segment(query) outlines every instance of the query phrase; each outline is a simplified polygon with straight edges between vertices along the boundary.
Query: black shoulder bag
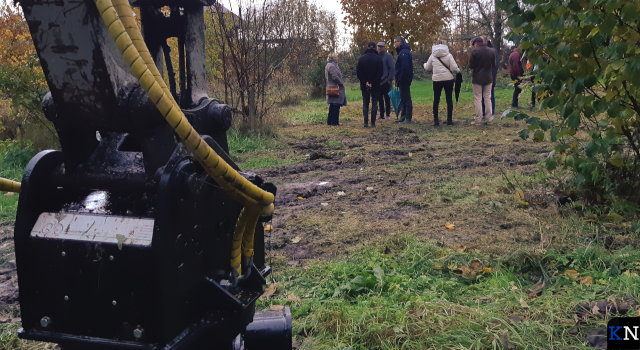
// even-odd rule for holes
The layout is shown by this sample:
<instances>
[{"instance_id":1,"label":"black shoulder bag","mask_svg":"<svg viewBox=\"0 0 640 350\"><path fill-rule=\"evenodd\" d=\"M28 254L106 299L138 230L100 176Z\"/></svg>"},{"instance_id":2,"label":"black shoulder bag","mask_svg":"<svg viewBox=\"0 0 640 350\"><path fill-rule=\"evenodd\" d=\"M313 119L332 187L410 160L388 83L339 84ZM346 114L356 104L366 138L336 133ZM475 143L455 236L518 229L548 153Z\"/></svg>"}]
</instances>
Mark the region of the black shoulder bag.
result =
<instances>
[{"instance_id":1,"label":"black shoulder bag","mask_svg":"<svg viewBox=\"0 0 640 350\"><path fill-rule=\"evenodd\" d=\"M459 93L461 89L461 85L463 81L463 79L462 75L459 71L455 76L455 80L454 84L455 88L454 87L455 92L456 102L458 102L459 97ZM439 57L436 57L440 62L443 66L447 67L450 72L454 75L450 68L445 65Z\"/></svg>"}]
</instances>

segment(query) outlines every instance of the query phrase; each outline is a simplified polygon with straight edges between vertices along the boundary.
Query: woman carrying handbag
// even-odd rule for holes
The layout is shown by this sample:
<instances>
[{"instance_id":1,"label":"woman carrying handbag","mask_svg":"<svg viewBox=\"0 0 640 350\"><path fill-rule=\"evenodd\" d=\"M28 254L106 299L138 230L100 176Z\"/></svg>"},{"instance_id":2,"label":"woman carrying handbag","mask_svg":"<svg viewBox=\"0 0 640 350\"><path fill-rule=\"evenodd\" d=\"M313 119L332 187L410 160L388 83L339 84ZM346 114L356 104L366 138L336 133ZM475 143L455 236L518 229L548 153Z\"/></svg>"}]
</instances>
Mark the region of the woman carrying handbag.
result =
<instances>
[{"instance_id":1,"label":"woman carrying handbag","mask_svg":"<svg viewBox=\"0 0 640 350\"><path fill-rule=\"evenodd\" d=\"M341 72L338 66L338 57L336 53L332 53L328 55L327 62L328 62L325 68L326 90L326 101L329 106L329 110L327 124L330 125L339 125L339 119L340 107L347 105L344 84Z\"/></svg>"},{"instance_id":2,"label":"woman carrying handbag","mask_svg":"<svg viewBox=\"0 0 640 350\"><path fill-rule=\"evenodd\" d=\"M434 122L434 126L439 126L438 111L442 88L445 92L447 105L447 125L453 125L452 117L453 109L453 99L452 94L456 77L453 72L461 73L453 57L450 53L445 41L439 40L432 47L432 53L428 60L424 65L425 70L429 71L433 69L432 81L433 79L434 101L433 106Z\"/></svg>"}]
</instances>

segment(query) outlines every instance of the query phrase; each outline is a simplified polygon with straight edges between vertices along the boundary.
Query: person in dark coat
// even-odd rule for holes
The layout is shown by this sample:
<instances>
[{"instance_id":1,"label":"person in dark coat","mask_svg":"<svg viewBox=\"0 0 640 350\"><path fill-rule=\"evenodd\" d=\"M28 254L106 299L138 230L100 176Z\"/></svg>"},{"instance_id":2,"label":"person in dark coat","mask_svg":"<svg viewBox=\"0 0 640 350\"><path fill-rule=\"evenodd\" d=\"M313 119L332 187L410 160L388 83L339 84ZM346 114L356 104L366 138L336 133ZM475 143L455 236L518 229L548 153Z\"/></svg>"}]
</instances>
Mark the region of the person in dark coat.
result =
<instances>
[{"instance_id":1,"label":"person in dark coat","mask_svg":"<svg viewBox=\"0 0 640 350\"><path fill-rule=\"evenodd\" d=\"M511 78L514 82L514 92L512 100L512 108L516 108L521 109L518 105L518 97L522 90L519 86L521 82L521 77L524 73L524 71L521 60L521 57L517 46L512 49L509 59L509 70Z\"/></svg>"},{"instance_id":2,"label":"person in dark coat","mask_svg":"<svg viewBox=\"0 0 640 350\"><path fill-rule=\"evenodd\" d=\"M339 118L340 108L347 105L344 83L341 72L338 66L339 59L336 53L330 53L327 59L327 64L325 68L326 87L339 87L339 96L326 96L326 101L329 106L329 110L327 124L336 126L339 125Z\"/></svg>"},{"instance_id":3,"label":"person in dark coat","mask_svg":"<svg viewBox=\"0 0 640 350\"><path fill-rule=\"evenodd\" d=\"M379 100L380 110L380 115L377 119L379 120L385 118L390 119L391 104L389 95L388 94L391 90L392 85L395 75L395 64L393 56L386 50L386 46L384 42L379 42L377 45L377 49L379 54L383 60L383 75L381 83L381 88Z\"/></svg>"},{"instance_id":4,"label":"person in dark coat","mask_svg":"<svg viewBox=\"0 0 640 350\"><path fill-rule=\"evenodd\" d=\"M394 39L394 46L398 54L395 66L395 74L396 86L400 89L401 105L400 103L401 115L400 120L395 121L396 123L411 124L412 122L413 107L412 102L410 88L413 78L413 61L410 46L405 41L403 37L399 36Z\"/></svg>"},{"instance_id":5,"label":"person in dark coat","mask_svg":"<svg viewBox=\"0 0 640 350\"><path fill-rule=\"evenodd\" d=\"M484 35L483 37L486 41L488 47L493 49L495 53L496 57L496 62L493 71L493 81L491 89L491 98L492 110L492 114L495 115L495 99L494 90L496 85L497 79L497 75L499 68L499 67L501 60L500 55L490 40L486 40L487 39ZM483 112L483 116L485 116L484 109L484 100L482 100Z\"/></svg>"},{"instance_id":6,"label":"person in dark coat","mask_svg":"<svg viewBox=\"0 0 640 350\"><path fill-rule=\"evenodd\" d=\"M383 61L376 49L376 44L370 41L364 54L359 58L357 66L357 76L360 81L360 86L363 98L363 105L364 127L368 127L369 111L369 104L371 101L371 126L375 127L379 98L381 80L383 73Z\"/></svg>"},{"instance_id":7,"label":"person in dark coat","mask_svg":"<svg viewBox=\"0 0 640 350\"><path fill-rule=\"evenodd\" d=\"M469 63L469 68L473 70L472 75L472 86L474 95L476 116L475 121L470 124L475 125L481 125L483 116L482 99L485 103L484 109L487 120L487 124L492 124L493 116L490 97L491 87L493 83L493 69L495 65L495 49L488 48L481 37L477 37L473 42L474 46Z\"/></svg>"}]
</instances>

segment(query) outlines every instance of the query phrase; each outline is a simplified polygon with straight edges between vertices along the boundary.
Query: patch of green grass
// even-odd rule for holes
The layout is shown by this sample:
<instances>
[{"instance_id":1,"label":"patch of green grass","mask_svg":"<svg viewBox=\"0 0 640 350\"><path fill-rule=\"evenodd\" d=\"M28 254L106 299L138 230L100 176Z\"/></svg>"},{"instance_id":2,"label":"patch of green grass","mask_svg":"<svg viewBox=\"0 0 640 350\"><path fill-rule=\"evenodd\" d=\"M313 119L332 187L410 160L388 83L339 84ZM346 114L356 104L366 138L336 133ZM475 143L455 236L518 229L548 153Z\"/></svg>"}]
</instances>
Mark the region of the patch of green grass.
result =
<instances>
[{"instance_id":1,"label":"patch of green grass","mask_svg":"<svg viewBox=\"0 0 640 350\"><path fill-rule=\"evenodd\" d=\"M327 142L327 146L333 148L337 147L341 147L345 145L342 142L333 140L328 140Z\"/></svg>"},{"instance_id":2,"label":"patch of green grass","mask_svg":"<svg viewBox=\"0 0 640 350\"><path fill-rule=\"evenodd\" d=\"M273 149L283 146L279 142L278 144L277 135L271 135L251 134L243 133L235 129L230 129L227 134L230 155L242 154L257 151L261 151Z\"/></svg>"},{"instance_id":3,"label":"patch of green grass","mask_svg":"<svg viewBox=\"0 0 640 350\"><path fill-rule=\"evenodd\" d=\"M324 98L309 99L302 102L300 106L289 108L287 110L287 118L290 122L297 123L319 124L326 123L326 119L328 111L328 106ZM432 105L434 96L433 87L433 82L429 80L415 80L411 86L411 94L414 105ZM513 91L513 87L502 85L498 85L495 89L495 95L497 102L496 110L507 105L506 101L510 101ZM362 99L362 94L358 84L348 84L345 89L347 102L350 106L356 105L360 106ZM457 105L462 105L474 102L474 98L470 81L463 84ZM341 113L340 121L350 121L354 118L360 118L359 108L356 114L346 113ZM446 108L444 91L441 98L441 108ZM526 92L521 95L521 101L529 101L525 98Z\"/></svg>"},{"instance_id":4,"label":"patch of green grass","mask_svg":"<svg viewBox=\"0 0 640 350\"><path fill-rule=\"evenodd\" d=\"M499 259L448 250L404 236L394 236L379 245L366 246L347 259L336 261L315 261L304 268L288 266L271 278L279 284L278 291L269 301L259 303L259 308L267 308L271 305L289 305L292 309L295 339L303 342L300 349L382 349L469 348L482 349L502 347L500 340L506 330L509 341L517 348L538 349L561 348L582 348L588 329L606 327L606 318L588 318L577 334L568 332L576 327L573 315L579 302L590 302L618 296L640 297L640 252L629 247L614 253L594 246L564 254L551 251L539 255L517 252ZM538 296L531 299L529 290L541 279L546 281L546 286ZM564 274L564 270L577 270L579 278ZM508 316L518 316L523 322L512 322ZM580 283L588 276L593 283ZM465 269L475 270L474 274L464 272Z\"/></svg>"},{"instance_id":5,"label":"patch of green grass","mask_svg":"<svg viewBox=\"0 0 640 350\"><path fill-rule=\"evenodd\" d=\"M260 169L273 167L285 165L295 163L302 161L304 157L295 156L282 159L267 155L261 155L254 157L250 157L245 160L239 160L238 163L243 169Z\"/></svg>"},{"instance_id":6,"label":"patch of green grass","mask_svg":"<svg viewBox=\"0 0 640 350\"><path fill-rule=\"evenodd\" d=\"M327 122L328 108L328 104L325 110L318 110L304 111L299 113L295 113L289 116L288 119L291 122L295 123L314 124L323 124Z\"/></svg>"},{"instance_id":7,"label":"patch of green grass","mask_svg":"<svg viewBox=\"0 0 640 350\"><path fill-rule=\"evenodd\" d=\"M12 224L15 220L19 195L15 193L0 192L0 225L7 224ZM7 164L4 162L0 162L0 177L19 182L21 182L22 175L24 172L24 167L11 164Z\"/></svg>"}]
</instances>

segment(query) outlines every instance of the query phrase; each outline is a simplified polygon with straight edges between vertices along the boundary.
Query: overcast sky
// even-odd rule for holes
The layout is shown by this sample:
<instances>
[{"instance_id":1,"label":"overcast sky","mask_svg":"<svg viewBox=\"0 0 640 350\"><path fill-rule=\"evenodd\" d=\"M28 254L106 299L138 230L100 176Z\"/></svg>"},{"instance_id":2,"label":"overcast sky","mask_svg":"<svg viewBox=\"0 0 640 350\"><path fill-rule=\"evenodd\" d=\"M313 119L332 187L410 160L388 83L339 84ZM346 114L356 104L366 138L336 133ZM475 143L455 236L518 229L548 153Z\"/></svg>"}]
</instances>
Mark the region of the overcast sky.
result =
<instances>
[{"instance_id":1,"label":"overcast sky","mask_svg":"<svg viewBox=\"0 0 640 350\"><path fill-rule=\"evenodd\" d=\"M338 21L339 34L341 39L345 37L345 32L346 26L341 22L344 20L344 16L341 11L340 0L310 0L310 1L327 10L331 11L335 13ZM231 3L232 11L237 12L237 5L240 0L219 0L226 8ZM345 42L341 40L342 44Z\"/></svg>"},{"instance_id":2,"label":"overcast sky","mask_svg":"<svg viewBox=\"0 0 640 350\"><path fill-rule=\"evenodd\" d=\"M338 20L338 25L340 29L340 36L344 35L345 31L345 27L343 23L344 15L342 14L340 2L339 0L325 0L321 1L316 1L317 4L327 10L331 11L335 13Z\"/></svg>"}]
</instances>

